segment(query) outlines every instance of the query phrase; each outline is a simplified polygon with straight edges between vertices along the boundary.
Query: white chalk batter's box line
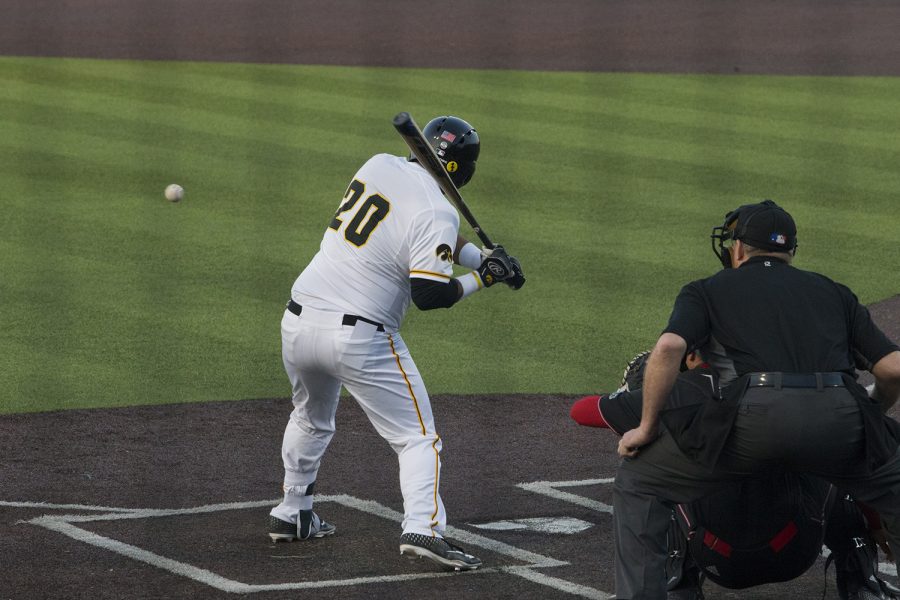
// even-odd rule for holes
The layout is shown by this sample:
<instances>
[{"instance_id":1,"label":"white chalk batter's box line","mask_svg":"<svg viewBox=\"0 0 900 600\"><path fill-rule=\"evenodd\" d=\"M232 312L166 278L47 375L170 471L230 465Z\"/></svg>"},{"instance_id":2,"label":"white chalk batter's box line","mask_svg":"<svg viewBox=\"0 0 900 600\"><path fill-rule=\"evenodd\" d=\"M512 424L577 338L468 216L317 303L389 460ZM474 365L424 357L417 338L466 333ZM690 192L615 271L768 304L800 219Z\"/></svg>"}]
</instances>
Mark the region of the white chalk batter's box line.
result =
<instances>
[{"instance_id":1,"label":"white chalk batter's box line","mask_svg":"<svg viewBox=\"0 0 900 600\"><path fill-rule=\"evenodd\" d=\"M441 572L263 585L252 585L228 579L206 570L161 556L143 549L108 538L77 527L73 523L161 517L190 514L197 514L264 507L278 503L279 499L255 502L216 504L184 509L140 509L31 502L0 502L0 506L62 510L94 511L103 514L43 516L20 522L44 527L75 539L191 579L229 593L244 594L269 591L317 589L452 576L461 574ZM524 550L484 536L448 526L447 535L463 543L496 552L531 564L480 569L464 575L505 573L522 577L530 581L581 597L605 600L611 598L612 594L562 579L548 576L534 569L568 565L568 563ZM519 488L604 513L610 514L614 511L610 505L564 490L570 488L612 484L614 478L567 481L541 481L517 484ZM377 503L345 495L317 496L317 502L333 502L396 522L402 522L402 514ZM883 562L878 565L881 572L897 576L896 565Z\"/></svg>"},{"instance_id":2,"label":"white chalk batter's box line","mask_svg":"<svg viewBox=\"0 0 900 600\"><path fill-rule=\"evenodd\" d=\"M596 600L608 600L612 594L566 580L549 576L534 569L566 566L570 563L532 552L475 533L447 526L447 536L463 544L482 548L527 563L523 565L484 568L463 573L437 572L273 584L249 584L229 579L207 570L154 553L147 550L94 533L74 524L81 523L164 517L256 508L277 504L280 499L262 501L218 504L182 509L139 509L30 502L0 502L0 507L35 508L100 512L101 514L79 514L45 515L18 523L35 525L60 533L74 539L153 566L229 593L244 594L273 591L317 589L390 582L398 582L441 577L498 573L510 574L567 593ZM404 519L402 514L373 501L360 499L347 495L317 495L316 502L331 502L400 523Z\"/></svg>"}]
</instances>

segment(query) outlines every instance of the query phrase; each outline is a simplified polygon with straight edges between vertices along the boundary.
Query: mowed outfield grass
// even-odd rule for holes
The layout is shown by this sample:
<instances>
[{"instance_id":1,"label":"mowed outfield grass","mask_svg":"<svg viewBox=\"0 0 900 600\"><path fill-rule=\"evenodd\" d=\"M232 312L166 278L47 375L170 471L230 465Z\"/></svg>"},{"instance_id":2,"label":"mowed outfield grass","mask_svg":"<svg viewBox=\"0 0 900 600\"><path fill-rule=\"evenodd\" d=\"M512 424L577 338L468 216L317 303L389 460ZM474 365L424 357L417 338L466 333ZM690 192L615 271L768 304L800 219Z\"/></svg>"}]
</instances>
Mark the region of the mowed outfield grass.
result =
<instances>
[{"instance_id":1,"label":"mowed outfield grass","mask_svg":"<svg viewBox=\"0 0 900 600\"><path fill-rule=\"evenodd\" d=\"M354 170L373 153L406 153L390 119L406 109L423 124L433 114L454 113L471 120L483 138L478 173L463 195L489 235L520 258L529 281L521 291L491 287L447 311L411 311L403 331L432 394L587 393L617 385L624 361L656 340L681 284L717 270L708 235L729 208L770 196L784 205L800 223L798 267L818 270L850 285L867 304L900 292L900 113L896 109L900 80L889 78L825 78L470 71L0 58L0 412L287 396L289 391L280 360L279 321L292 281L314 252ZM163 188L174 181L186 187L185 201L175 205L163 199Z\"/></svg>"}]
</instances>

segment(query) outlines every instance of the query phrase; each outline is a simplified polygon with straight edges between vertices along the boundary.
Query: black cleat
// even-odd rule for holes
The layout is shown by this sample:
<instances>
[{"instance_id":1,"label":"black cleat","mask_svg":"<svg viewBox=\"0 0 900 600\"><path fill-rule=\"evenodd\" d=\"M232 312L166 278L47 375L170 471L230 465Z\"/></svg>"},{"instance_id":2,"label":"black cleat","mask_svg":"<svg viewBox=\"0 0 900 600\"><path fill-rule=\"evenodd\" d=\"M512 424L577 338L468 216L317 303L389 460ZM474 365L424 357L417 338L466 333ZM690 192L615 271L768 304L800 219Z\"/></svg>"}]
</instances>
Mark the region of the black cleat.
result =
<instances>
[{"instance_id":1,"label":"black cleat","mask_svg":"<svg viewBox=\"0 0 900 600\"><path fill-rule=\"evenodd\" d=\"M298 539L303 540L314 538L319 538L334 534L336 530L335 526L322 520L314 511L299 511L297 525L269 515L268 522L268 533L273 542L291 542Z\"/></svg>"},{"instance_id":2,"label":"black cleat","mask_svg":"<svg viewBox=\"0 0 900 600\"><path fill-rule=\"evenodd\" d=\"M450 543L443 538L411 533L405 533L400 536L400 551L402 555L429 559L447 570L474 570L481 566L482 562L479 558L467 553L462 549Z\"/></svg>"}]
</instances>

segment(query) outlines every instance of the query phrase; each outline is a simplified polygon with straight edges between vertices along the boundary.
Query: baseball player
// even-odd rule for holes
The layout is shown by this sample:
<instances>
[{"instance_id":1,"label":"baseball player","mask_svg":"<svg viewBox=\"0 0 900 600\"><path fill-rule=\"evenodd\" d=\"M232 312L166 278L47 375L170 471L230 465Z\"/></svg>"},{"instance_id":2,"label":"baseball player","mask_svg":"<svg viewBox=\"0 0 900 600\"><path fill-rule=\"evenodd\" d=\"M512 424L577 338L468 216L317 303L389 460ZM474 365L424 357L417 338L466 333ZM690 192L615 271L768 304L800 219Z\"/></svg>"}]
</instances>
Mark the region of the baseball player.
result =
<instances>
[{"instance_id":1,"label":"baseball player","mask_svg":"<svg viewBox=\"0 0 900 600\"><path fill-rule=\"evenodd\" d=\"M284 468L283 501L271 511L267 526L273 542L319 538L333 534L336 528L313 512L313 495L320 463L335 430L335 415L342 385L357 400L375 428L397 453L404 509L400 554L428 558L447 570L476 570L483 562L443 538L447 517L439 490L442 440L436 429L425 384L398 330L411 300L421 310L445 308L501 280L515 290L526 282L519 262L499 246L485 253L459 236L459 216L433 178L415 159L378 153L355 173L312 261L296 279L281 323L283 362L292 386L293 409L285 430L282 449ZM432 119L423 130L457 188L469 183L475 169L480 147L479 135L469 123L452 115ZM473 270L455 278L453 262Z\"/></svg>"},{"instance_id":2,"label":"baseball player","mask_svg":"<svg viewBox=\"0 0 900 600\"><path fill-rule=\"evenodd\" d=\"M737 589L789 580L802 575L818 558L823 542L831 552L829 560L836 563L839 596L844 600L864 599L885 600L900 598L900 590L877 576L877 546L881 546L889 561L893 559L892 550L882 538L876 541L880 523L877 513L846 495L838 495L832 486L817 478L802 474L774 473L762 478L737 483L715 495L675 508L668 538L669 558L666 565L669 600L695 600L704 598L701 588L704 577L708 577L723 587ZM581 425L608 428L619 435L640 423L642 403L641 391L648 350L629 360L620 388L615 393L583 397L572 405L570 416ZM687 353L675 386L666 403L666 410L684 410L717 396L717 375L696 351Z\"/></svg>"}]
</instances>

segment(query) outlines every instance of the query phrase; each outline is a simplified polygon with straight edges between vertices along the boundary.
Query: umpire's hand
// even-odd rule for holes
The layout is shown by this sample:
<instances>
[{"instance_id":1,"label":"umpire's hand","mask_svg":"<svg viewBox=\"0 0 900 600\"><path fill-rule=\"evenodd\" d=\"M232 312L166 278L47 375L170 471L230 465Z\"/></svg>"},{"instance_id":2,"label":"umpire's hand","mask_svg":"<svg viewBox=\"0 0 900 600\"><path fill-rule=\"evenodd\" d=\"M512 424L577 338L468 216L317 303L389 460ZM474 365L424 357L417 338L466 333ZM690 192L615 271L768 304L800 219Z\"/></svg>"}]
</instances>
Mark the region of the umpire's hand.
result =
<instances>
[{"instance_id":1,"label":"umpire's hand","mask_svg":"<svg viewBox=\"0 0 900 600\"><path fill-rule=\"evenodd\" d=\"M627 431L618 442L618 454L623 457L633 457L637 455L641 447L646 445L655 440L657 436L655 431L651 432L638 427L638 428Z\"/></svg>"}]
</instances>

